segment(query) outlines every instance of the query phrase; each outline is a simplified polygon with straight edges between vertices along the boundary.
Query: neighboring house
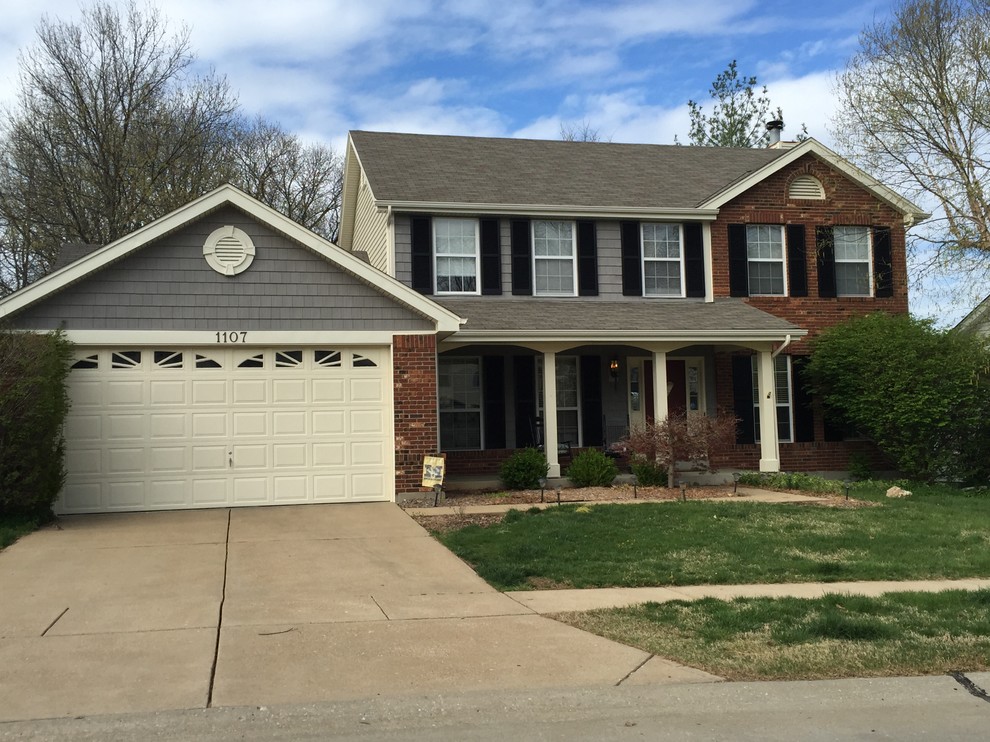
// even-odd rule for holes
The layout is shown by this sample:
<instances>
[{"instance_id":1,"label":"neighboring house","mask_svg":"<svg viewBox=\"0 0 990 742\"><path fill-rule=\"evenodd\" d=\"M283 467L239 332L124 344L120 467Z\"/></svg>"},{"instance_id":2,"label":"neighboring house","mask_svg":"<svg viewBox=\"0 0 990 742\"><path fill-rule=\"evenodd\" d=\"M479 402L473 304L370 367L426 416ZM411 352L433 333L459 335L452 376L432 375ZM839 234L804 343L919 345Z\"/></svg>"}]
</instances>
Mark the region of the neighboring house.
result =
<instances>
[{"instance_id":1,"label":"neighboring house","mask_svg":"<svg viewBox=\"0 0 990 742\"><path fill-rule=\"evenodd\" d=\"M957 324L955 329L968 332L973 332L986 338L990 342L990 295L981 302Z\"/></svg>"},{"instance_id":2,"label":"neighboring house","mask_svg":"<svg viewBox=\"0 0 990 742\"><path fill-rule=\"evenodd\" d=\"M446 452L449 475L493 472L515 448L542 444L555 476L568 450L609 445L633 426L670 414L710 414L723 407L741 418L737 442L714 463L722 467L840 471L863 442L846 441L825 422L801 384L802 361L814 332L848 316L875 310L907 312L904 230L926 214L811 139L794 147L758 150L491 139L352 132L347 148L340 248L331 244L228 185L107 246L70 248L55 273L0 301L0 318L23 330L64 329L77 351L69 383L73 406L66 427L68 477L58 511L83 512L393 499L418 489L424 455Z\"/></svg>"}]
</instances>

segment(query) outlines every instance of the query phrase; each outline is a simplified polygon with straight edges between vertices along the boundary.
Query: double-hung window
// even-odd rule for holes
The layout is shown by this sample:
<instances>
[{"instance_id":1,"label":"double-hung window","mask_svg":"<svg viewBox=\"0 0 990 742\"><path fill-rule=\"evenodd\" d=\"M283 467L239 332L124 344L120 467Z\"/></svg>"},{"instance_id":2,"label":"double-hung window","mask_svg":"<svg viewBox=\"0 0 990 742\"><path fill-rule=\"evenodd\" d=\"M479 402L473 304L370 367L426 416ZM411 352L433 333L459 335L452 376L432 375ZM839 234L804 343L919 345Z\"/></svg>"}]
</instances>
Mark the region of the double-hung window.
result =
<instances>
[{"instance_id":1,"label":"double-hung window","mask_svg":"<svg viewBox=\"0 0 990 742\"><path fill-rule=\"evenodd\" d=\"M837 296L872 296L872 277L870 231L867 227L837 226L834 230L834 247L836 292Z\"/></svg>"},{"instance_id":2,"label":"double-hung window","mask_svg":"<svg viewBox=\"0 0 990 742\"><path fill-rule=\"evenodd\" d=\"M773 370L773 379L775 391L778 434L778 441L783 442L792 442L791 373L790 357L785 355L779 355L774 359ZM755 433L755 441L759 442L761 438L760 427L760 399L758 379L758 357L754 356L752 362L753 394Z\"/></svg>"},{"instance_id":3,"label":"double-hung window","mask_svg":"<svg viewBox=\"0 0 990 742\"><path fill-rule=\"evenodd\" d=\"M436 284L435 289L437 294L465 293L470 294L478 294L479 237L478 221L474 219L452 218L434 218L433 222Z\"/></svg>"},{"instance_id":4,"label":"double-hung window","mask_svg":"<svg viewBox=\"0 0 990 742\"><path fill-rule=\"evenodd\" d=\"M746 241L748 265L748 278L749 296L759 295L780 296L786 295L783 225L747 225L746 230Z\"/></svg>"},{"instance_id":5,"label":"double-hung window","mask_svg":"<svg viewBox=\"0 0 990 742\"><path fill-rule=\"evenodd\" d=\"M643 268L643 292L645 296L665 296L680 297L684 295L683 235L680 224L644 223L640 226L642 230Z\"/></svg>"},{"instance_id":6,"label":"double-hung window","mask_svg":"<svg viewBox=\"0 0 990 742\"><path fill-rule=\"evenodd\" d=\"M482 448L482 406L481 359L477 357L440 357L438 361L438 386L440 441L441 449L446 450L466 449L477 450Z\"/></svg>"},{"instance_id":7,"label":"double-hung window","mask_svg":"<svg viewBox=\"0 0 990 742\"><path fill-rule=\"evenodd\" d=\"M535 294L553 296L574 296L577 292L575 222L538 220L532 222L533 252L535 284Z\"/></svg>"}]
</instances>

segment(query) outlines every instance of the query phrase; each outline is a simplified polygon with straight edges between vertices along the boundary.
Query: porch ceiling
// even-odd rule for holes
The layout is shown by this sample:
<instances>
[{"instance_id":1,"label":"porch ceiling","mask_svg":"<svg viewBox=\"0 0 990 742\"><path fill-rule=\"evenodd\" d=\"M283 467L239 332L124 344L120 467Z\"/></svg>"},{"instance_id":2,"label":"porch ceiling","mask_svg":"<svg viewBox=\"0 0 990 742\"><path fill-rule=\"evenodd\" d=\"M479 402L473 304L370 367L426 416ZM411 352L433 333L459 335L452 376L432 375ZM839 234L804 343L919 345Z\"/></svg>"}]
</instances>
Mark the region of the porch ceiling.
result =
<instances>
[{"instance_id":1,"label":"porch ceiling","mask_svg":"<svg viewBox=\"0 0 990 742\"><path fill-rule=\"evenodd\" d=\"M789 335L793 338L803 337L807 332L787 321L752 306L740 299L718 299L713 302L682 300L646 300L639 298L622 301L612 301L582 298L556 299L521 297L485 297L481 298L437 297L436 302L468 321L449 339L458 342L509 342L513 339L526 340L570 340L581 338L591 342L630 340L657 342L695 340L699 342L752 342L783 341Z\"/></svg>"}]
</instances>

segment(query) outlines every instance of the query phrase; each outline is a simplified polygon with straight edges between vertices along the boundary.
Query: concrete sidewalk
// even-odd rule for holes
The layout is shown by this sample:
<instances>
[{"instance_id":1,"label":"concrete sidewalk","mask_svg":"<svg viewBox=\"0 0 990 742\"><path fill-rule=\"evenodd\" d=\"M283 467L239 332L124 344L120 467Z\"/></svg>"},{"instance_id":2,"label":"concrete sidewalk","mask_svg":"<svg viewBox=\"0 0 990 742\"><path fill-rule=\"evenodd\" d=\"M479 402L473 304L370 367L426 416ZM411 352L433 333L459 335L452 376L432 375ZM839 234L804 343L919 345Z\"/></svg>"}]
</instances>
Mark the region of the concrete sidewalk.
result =
<instances>
[{"instance_id":1,"label":"concrete sidewalk","mask_svg":"<svg viewBox=\"0 0 990 742\"><path fill-rule=\"evenodd\" d=\"M746 597L781 597L818 598L828 594L840 594L876 596L891 592L939 592L947 590L976 590L990 588L990 579L974 579L812 583L795 583L752 585L705 585L670 587L575 589L532 591L510 591L503 593L541 615L629 606L649 602L663 603L678 600L691 601L709 597L724 600Z\"/></svg>"}]
</instances>

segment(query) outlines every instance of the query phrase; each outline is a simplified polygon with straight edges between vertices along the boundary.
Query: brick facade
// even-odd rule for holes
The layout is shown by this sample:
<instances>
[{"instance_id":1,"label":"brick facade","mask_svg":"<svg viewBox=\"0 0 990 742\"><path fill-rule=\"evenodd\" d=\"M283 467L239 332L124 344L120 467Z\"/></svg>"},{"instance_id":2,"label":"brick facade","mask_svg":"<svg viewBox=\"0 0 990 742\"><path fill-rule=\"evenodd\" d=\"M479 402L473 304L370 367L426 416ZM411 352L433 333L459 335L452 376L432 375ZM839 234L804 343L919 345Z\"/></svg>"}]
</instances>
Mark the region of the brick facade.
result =
<instances>
[{"instance_id":1,"label":"brick facade","mask_svg":"<svg viewBox=\"0 0 990 742\"><path fill-rule=\"evenodd\" d=\"M395 336L393 343L393 363L395 458L395 491L397 495L424 490L420 485L422 474L423 456L436 455L438 444L436 336L430 335Z\"/></svg>"}]
</instances>

